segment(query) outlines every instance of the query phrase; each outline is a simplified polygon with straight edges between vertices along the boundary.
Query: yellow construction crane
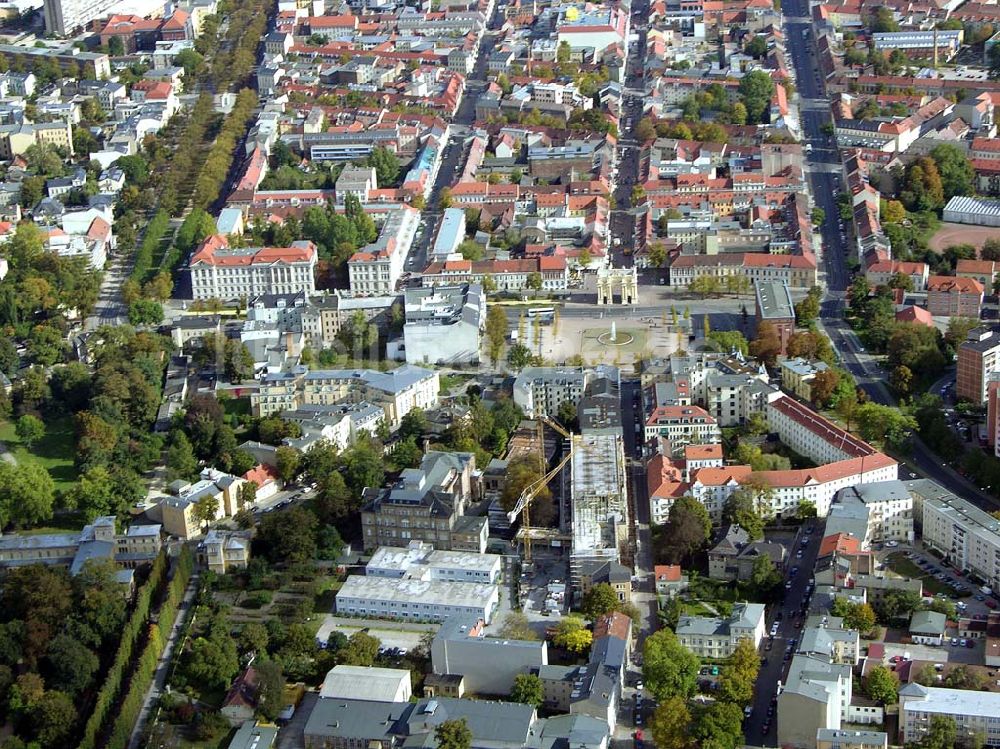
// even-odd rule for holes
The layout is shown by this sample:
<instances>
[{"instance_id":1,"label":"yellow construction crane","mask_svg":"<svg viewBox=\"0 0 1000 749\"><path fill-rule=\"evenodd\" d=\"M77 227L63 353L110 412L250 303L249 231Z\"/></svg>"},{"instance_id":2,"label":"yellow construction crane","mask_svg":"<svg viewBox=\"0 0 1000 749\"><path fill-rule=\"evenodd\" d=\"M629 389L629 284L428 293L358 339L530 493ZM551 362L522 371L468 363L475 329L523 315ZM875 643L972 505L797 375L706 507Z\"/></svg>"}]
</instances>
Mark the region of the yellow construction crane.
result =
<instances>
[{"instance_id":1,"label":"yellow construction crane","mask_svg":"<svg viewBox=\"0 0 1000 749\"><path fill-rule=\"evenodd\" d=\"M524 562L531 563L531 542L534 537L545 538L559 536L546 529L532 529L530 525L530 503L571 460L573 451L572 434L557 422L545 416L538 416L539 449L541 465L545 466L544 439L544 426L547 425L568 440L569 446L565 454L555 467L531 483L523 489L514 508L506 514L511 525L522 515L521 527L517 535L524 543Z\"/></svg>"}]
</instances>

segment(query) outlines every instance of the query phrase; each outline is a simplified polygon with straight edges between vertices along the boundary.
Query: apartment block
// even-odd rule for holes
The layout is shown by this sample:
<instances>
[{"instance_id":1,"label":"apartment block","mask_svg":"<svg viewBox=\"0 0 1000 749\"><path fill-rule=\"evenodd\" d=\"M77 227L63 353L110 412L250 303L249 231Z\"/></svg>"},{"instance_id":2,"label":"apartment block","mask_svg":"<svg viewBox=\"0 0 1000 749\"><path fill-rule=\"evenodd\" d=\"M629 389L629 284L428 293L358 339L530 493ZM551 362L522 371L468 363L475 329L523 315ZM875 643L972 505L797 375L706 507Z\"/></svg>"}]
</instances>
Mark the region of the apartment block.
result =
<instances>
[{"instance_id":1,"label":"apartment block","mask_svg":"<svg viewBox=\"0 0 1000 749\"><path fill-rule=\"evenodd\" d=\"M383 488L365 488L361 518L365 549L372 549L382 546L405 546L414 541L426 542L442 550L485 551L488 535L487 517L465 515L467 505L481 498L481 486L474 455L470 453L448 453L432 451L423 456L420 468L406 469L391 486Z\"/></svg>"},{"instance_id":2,"label":"apartment block","mask_svg":"<svg viewBox=\"0 0 1000 749\"><path fill-rule=\"evenodd\" d=\"M812 382L818 373L827 371L829 367L823 362L819 361L813 362L800 358L785 359L780 362L780 367L782 387L803 400L808 402L812 400Z\"/></svg>"},{"instance_id":3,"label":"apartment block","mask_svg":"<svg viewBox=\"0 0 1000 749\"><path fill-rule=\"evenodd\" d=\"M255 330L266 330L278 337L284 337L286 333L301 334L303 344L315 349L329 348L338 342L338 335L345 324L358 315L379 328L380 332L388 330L391 320L391 307L402 300L401 295L373 296L352 296L348 291L335 290L330 292L311 295L304 292L282 295L266 294L252 298L247 305L247 320Z\"/></svg>"},{"instance_id":4,"label":"apartment block","mask_svg":"<svg viewBox=\"0 0 1000 749\"><path fill-rule=\"evenodd\" d=\"M965 278L946 276L932 276L928 279L927 296L928 311L935 316L979 318L984 294L984 286L973 278Z\"/></svg>"},{"instance_id":5,"label":"apartment block","mask_svg":"<svg viewBox=\"0 0 1000 749\"><path fill-rule=\"evenodd\" d=\"M398 281L403 271L404 263L417 230L420 212L408 206L400 205L390 211L383 222L376 241L358 250L348 261L348 268L351 292L360 295L382 295L395 293Z\"/></svg>"},{"instance_id":6,"label":"apartment block","mask_svg":"<svg viewBox=\"0 0 1000 749\"><path fill-rule=\"evenodd\" d=\"M565 257L543 255L518 259L448 260L441 262L433 262L424 269L421 280L424 285L466 283L472 282L482 284L487 277L494 283L498 291L524 291L534 279L540 277L543 291L567 290L569 279L569 264Z\"/></svg>"},{"instance_id":7,"label":"apartment block","mask_svg":"<svg viewBox=\"0 0 1000 749\"><path fill-rule=\"evenodd\" d=\"M666 522L671 504L677 497L690 495L705 506L714 522L721 522L725 502L736 489L751 480L766 483L770 488L770 512L775 515L794 516L801 502L813 503L820 518L826 516L837 492L851 487L895 480L898 476L898 465L895 460L853 437L794 400L780 394L774 414L768 413L773 429L781 434L781 440L803 454L807 447L816 454L828 454L823 463L813 468L754 472L748 465L702 464L698 461L681 461L665 456L655 456L647 465L647 487L649 492L651 516L655 522Z\"/></svg>"},{"instance_id":8,"label":"apartment block","mask_svg":"<svg viewBox=\"0 0 1000 749\"><path fill-rule=\"evenodd\" d=\"M562 403L567 402L577 405L584 396L588 383L595 377L592 370L568 367L526 367L518 374L513 386L513 400L530 419L539 416L554 417Z\"/></svg>"},{"instance_id":9,"label":"apartment block","mask_svg":"<svg viewBox=\"0 0 1000 749\"><path fill-rule=\"evenodd\" d=\"M778 742L779 746L812 749L816 744L818 734L836 738L828 732L840 732L845 724L882 724L885 716L883 708L866 700L855 700L852 691L852 669L857 666L861 657L859 632L844 627L842 619L825 614L810 616L804 626L783 687L778 696Z\"/></svg>"},{"instance_id":10,"label":"apartment block","mask_svg":"<svg viewBox=\"0 0 1000 749\"><path fill-rule=\"evenodd\" d=\"M806 622L796 649L796 654L827 658L833 663L857 666L861 657L861 648L859 631L844 627L842 618L825 615L813 615Z\"/></svg>"},{"instance_id":11,"label":"apartment block","mask_svg":"<svg viewBox=\"0 0 1000 749\"><path fill-rule=\"evenodd\" d=\"M986 581L991 588L1000 589L1000 521L971 503L952 494L942 487L927 479L910 484L921 523L921 536L923 544L943 555L951 564L960 569L969 571Z\"/></svg>"},{"instance_id":12,"label":"apartment block","mask_svg":"<svg viewBox=\"0 0 1000 749\"><path fill-rule=\"evenodd\" d=\"M440 385L438 372L407 364L385 372L373 370L322 370L310 371L302 366L291 372L282 372L268 375L261 381L258 391L251 394L251 408L255 416L265 416L281 411L293 411L304 405L337 405L345 402L358 403L365 401L381 406L392 429L398 427L401 419L415 407L427 410L437 407Z\"/></svg>"},{"instance_id":13,"label":"apartment block","mask_svg":"<svg viewBox=\"0 0 1000 749\"><path fill-rule=\"evenodd\" d=\"M806 406L785 395L768 403L766 414L770 429L778 434L783 444L821 465L851 458L858 458L872 455L876 452L873 447L819 415Z\"/></svg>"},{"instance_id":14,"label":"apartment block","mask_svg":"<svg viewBox=\"0 0 1000 749\"><path fill-rule=\"evenodd\" d=\"M955 723L957 736L982 736L986 746L997 746L1000 742L1000 694L990 692L928 687L912 682L899 689L900 729L902 743L918 743L928 732L932 718L939 716L951 718Z\"/></svg>"},{"instance_id":15,"label":"apartment block","mask_svg":"<svg viewBox=\"0 0 1000 749\"><path fill-rule=\"evenodd\" d=\"M989 448L993 451L994 455L1000 457L1000 373L993 372L990 376L987 388L987 440Z\"/></svg>"},{"instance_id":16,"label":"apartment block","mask_svg":"<svg viewBox=\"0 0 1000 749\"><path fill-rule=\"evenodd\" d=\"M404 352L406 361L415 364L477 364L480 359L480 343L486 315L486 296L478 283L454 286L437 286L406 289L404 296L405 323L403 329Z\"/></svg>"},{"instance_id":17,"label":"apartment block","mask_svg":"<svg viewBox=\"0 0 1000 749\"><path fill-rule=\"evenodd\" d=\"M26 123L0 125L0 159L9 160L25 153L31 146L44 144L52 145L65 150L68 154L73 154L72 135L72 124L68 121L59 121L55 122L30 124Z\"/></svg>"},{"instance_id":18,"label":"apartment block","mask_svg":"<svg viewBox=\"0 0 1000 749\"><path fill-rule=\"evenodd\" d=\"M888 749L888 736L885 732L873 731L845 730L829 729L818 729L816 736L816 749Z\"/></svg>"},{"instance_id":19,"label":"apartment block","mask_svg":"<svg viewBox=\"0 0 1000 749\"><path fill-rule=\"evenodd\" d=\"M912 542L914 534L913 499L903 482L895 480L863 484L844 489L837 493L834 504L830 507L827 532L830 533L829 523L834 522L838 509L855 507L863 510L865 533L857 536L864 544L881 543L887 541Z\"/></svg>"},{"instance_id":20,"label":"apartment block","mask_svg":"<svg viewBox=\"0 0 1000 749\"><path fill-rule=\"evenodd\" d=\"M958 398L966 399L977 405L983 405L986 401L988 387L991 373L1000 371L1000 327L978 327L969 332L966 340L958 346L957 357L956 394Z\"/></svg>"},{"instance_id":21,"label":"apartment block","mask_svg":"<svg viewBox=\"0 0 1000 749\"><path fill-rule=\"evenodd\" d=\"M780 747L814 748L818 729L839 730L847 720L852 697L852 667L848 664L831 663L828 657L796 654L792 659L784 687L778 697L777 718L777 736Z\"/></svg>"},{"instance_id":22,"label":"apartment block","mask_svg":"<svg viewBox=\"0 0 1000 749\"><path fill-rule=\"evenodd\" d=\"M752 281L775 281L786 284L790 288L808 289L817 284L817 267L814 255L783 255L760 253L728 253L703 255L681 255L670 265L670 284L676 286L687 287L694 279L706 276L712 276L724 279L730 276L744 276Z\"/></svg>"},{"instance_id":23,"label":"apartment block","mask_svg":"<svg viewBox=\"0 0 1000 749\"><path fill-rule=\"evenodd\" d=\"M715 418L704 409L698 406L659 406L654 408L645 421L644 435L647 442L661 436L667 438L674 444L699 444L719 442L721 438L721 431Z\"/></svg>"},{"instance_id":24,"label":"apartment block","mask_svg":"<svg viewBox=\"0 0 1000 749\"><path fill-rule=\"evenodd\" d=\"M692 616L681 616L676 627L676 634L681 645L703 658L725 658L730 656L740 640L749 639L756 649L765 636L765 605L756 603L735 603L731 615L727 618Z\"/></svg>"},{"instance_id":25,"label":"apartment block","mask_svg":"<svg viewBox=\"0 0 1000 749\"><path fill-rule=\"evenodd\" d=\"M215 235L206 239L192 256L189 264L194 298L229 300L242 298L247 299L264 294L312 294L315 290L314 272L318 257L317 249L310 241L296 241L288 248L230 248L228 236Z\"/></svg>"},{"instance_id":26,"label":"apartment block","mask_svg":"<svg viewBox=\"0 0 1000 749\"><path fill-rule=\"evenodd\" d=\"M65 46L26 46L7 44L0 44L0 52L8 61L11 66L23 66L25 70L31 71L36 65L52 63L57 65L65 72L99 80L108 80L111 76L110 57L104 53L83 52L66 42ZM80 6L84 15L104 6L107 0L93 0L92 4L86 0L68 0L70 15L76 18ZM55 15L53 22L56 26L60 23L58 15L61 11L64 0L51 0L45 3L46 27L49 28L49 6L51 1Z\"/></svg>"}]
</instances>

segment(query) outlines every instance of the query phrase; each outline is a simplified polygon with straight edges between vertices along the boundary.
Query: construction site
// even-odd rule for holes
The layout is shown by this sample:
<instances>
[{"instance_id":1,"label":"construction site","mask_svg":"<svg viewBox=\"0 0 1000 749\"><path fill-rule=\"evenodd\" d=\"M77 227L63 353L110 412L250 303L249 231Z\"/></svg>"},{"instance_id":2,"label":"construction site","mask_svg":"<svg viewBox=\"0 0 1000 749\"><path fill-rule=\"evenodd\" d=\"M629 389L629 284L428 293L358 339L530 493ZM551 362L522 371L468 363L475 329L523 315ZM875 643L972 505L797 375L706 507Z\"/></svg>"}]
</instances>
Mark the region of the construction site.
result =
<instances>
[{"instance_id":1,"label":"construction site","mask_svg":"<svg viewBox=\"0 0 1000 749\"><path fill-rule=\"evenodd\" d=\"M573 435L570 481L570 525L571 529L570 580L574 590L580 589L581 567L590 562L621 562L621 551L629 539L629 517L625 457L622 437L618 435Z\"/></svg>"},{"instance_id":2,"label":"construction site","mask_svg":"<svg viewBox=\"0 0 1000 749\"><path fill-rule=\"evenodd\" d=\"M524 424L508 455L536 455L547 469L546 473L523 490L515 506L507 512L504 521L516 530L513 541L520 549L527 579L533 579L536 560L550 570L554 566L563 569L570 583L570 601L581 593L581 571L596 564L630 562L630 519L626 460L623 439L620 434L572 434L550 419L542 417L534 421L535 429L528 430ZM546 490L551 491L559 509L557 527L540 527L531 523L532 503ZM556 573L556 580L566 579Z\"/></svg>"}]
</instances>

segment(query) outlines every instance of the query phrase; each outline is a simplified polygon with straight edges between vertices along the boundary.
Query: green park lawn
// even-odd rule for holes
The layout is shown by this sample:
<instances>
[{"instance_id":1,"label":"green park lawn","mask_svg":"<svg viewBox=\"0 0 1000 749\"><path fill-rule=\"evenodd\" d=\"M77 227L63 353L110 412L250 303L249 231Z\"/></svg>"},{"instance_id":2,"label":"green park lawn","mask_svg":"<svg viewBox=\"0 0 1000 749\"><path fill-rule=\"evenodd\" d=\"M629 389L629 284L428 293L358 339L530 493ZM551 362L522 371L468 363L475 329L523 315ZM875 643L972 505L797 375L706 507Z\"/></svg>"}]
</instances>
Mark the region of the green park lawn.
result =
<instances>
[{"instance_id":1,"label":"green park lawn","mask_svg":"<svg viewBox=\"0 0 1000 749\"><path fill-rule=\"evenodd\" d=\"M54 480L57 491L69 489L75 483L76 477L74 458L76 440L72 417L64 416L46 421L46 435L29 450L17 437L13 422L0 420L0 442L4 443L19 463L35 463L46 469Z\"/></svg>"}]
</instances>

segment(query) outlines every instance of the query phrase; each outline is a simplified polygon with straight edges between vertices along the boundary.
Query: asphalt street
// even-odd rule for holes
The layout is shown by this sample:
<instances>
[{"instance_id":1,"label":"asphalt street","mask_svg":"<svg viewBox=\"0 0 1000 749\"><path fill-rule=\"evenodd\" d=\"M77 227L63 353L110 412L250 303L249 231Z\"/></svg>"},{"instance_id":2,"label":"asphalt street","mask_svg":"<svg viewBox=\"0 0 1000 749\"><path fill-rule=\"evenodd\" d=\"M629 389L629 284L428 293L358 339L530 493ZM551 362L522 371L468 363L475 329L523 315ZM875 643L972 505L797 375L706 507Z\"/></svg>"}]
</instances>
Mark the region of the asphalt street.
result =
<instances>
[{"instance_id":1,"label":"asphalt street","mask_svg":"<svg viewBox=\"0 0 1000 749\"><path fill-rule=\"evenodd\" d=\"M814 203L824 210L825 219L821 226L821 271L825 279L826 291L821 312L821 323L846 366L873 402L894 406L897 402L885 386L882 373L844 319L846 292L852 278L848 268L849 248L844 240L836 198L842 189L838 156L833 139L823 132L823 127L832 122L815 56L815 38L807 21L792 20L786 22L786 50L792 59L800 101L800 113L805 141L813 147L806 155L808 175ZM996 509L1000 504L994 497L984 492L947 465L918 438L913 438L910 453L900 471L901 477L908 478L915 473L932 479L987 510ZM808 0L784 0L782 7L786 17L808 19Z\"/></svg>"},{"instance_id":2,"label":"asphalt street","mask_svg":"<svg viewBox=\"0 0 1000 749\"><path fill-rule=\"evenodd\" d=\"M643 159L641 146L635 139L635 129L643 114L644 72L644 62L646 53L646 25L648 18L648 0L638 0L631 5L631 30L638 35L638 40L629 43L628 64L623 110L619 119L619 136L617 158L619 176L614 194L616 208L611 212L610 229L612 240L612 264L616 267L631 267L634 263L634 252L643 246L645 239L644 234L636 229L640 218L631 209L631 192L634 184L643 184L648 165Z\"/></svg>"},{"instance_id":3,"label":"asphalt street","mask_svg":"<svg viewBox=\"0 0 1000 749\"><path fill-rule=\"evenodd\" d=\"M801 627L805 620L804 608L808 606L807 589L818 552L824 521L812 521L815 531L811 534L805 534L805 526L792 542L789 555L788 570L798 569L797 573L786 578L792 584L785 591L784 598L780 604L768 608L767 615L768 632L775 621L779 621L779 630L773 639L765 638L761 647L762 660L766 658L767 663L762 665L757 681L751 715L745 722L744 728L746 743L752 746L777 746L776 731L776 710L769 717L768 710L777 694L779 683L785 683L791 658L785 659L786 648L801 636ZM795 559L795 552L802 547L803 559ZM808 539L808 546L800 547L801 538ZM768 732L763 730L768 723Z\"/></svg>"},{"instance_id":4,"label":"asphalt street","mask_svg":"<svg viewBox=\"0 0 1000 749\"><path fill-rule=\"evenodd\" d=\"M465 91L457 111L451 121L448 139L432 192L427 201L428 209L423 212L421 223L404 266L406 272L421 272L427 265L429 250L435 237L443 213L438 208L442 190L454 184L457 175L465 161L470 143L468 141L475 118L475 104L486 85L486 78L488 58L495 46L498 32L504 24L503 6L497 3L482 39L472 73L466 78Z\"/></svg>"}]
</instances>

